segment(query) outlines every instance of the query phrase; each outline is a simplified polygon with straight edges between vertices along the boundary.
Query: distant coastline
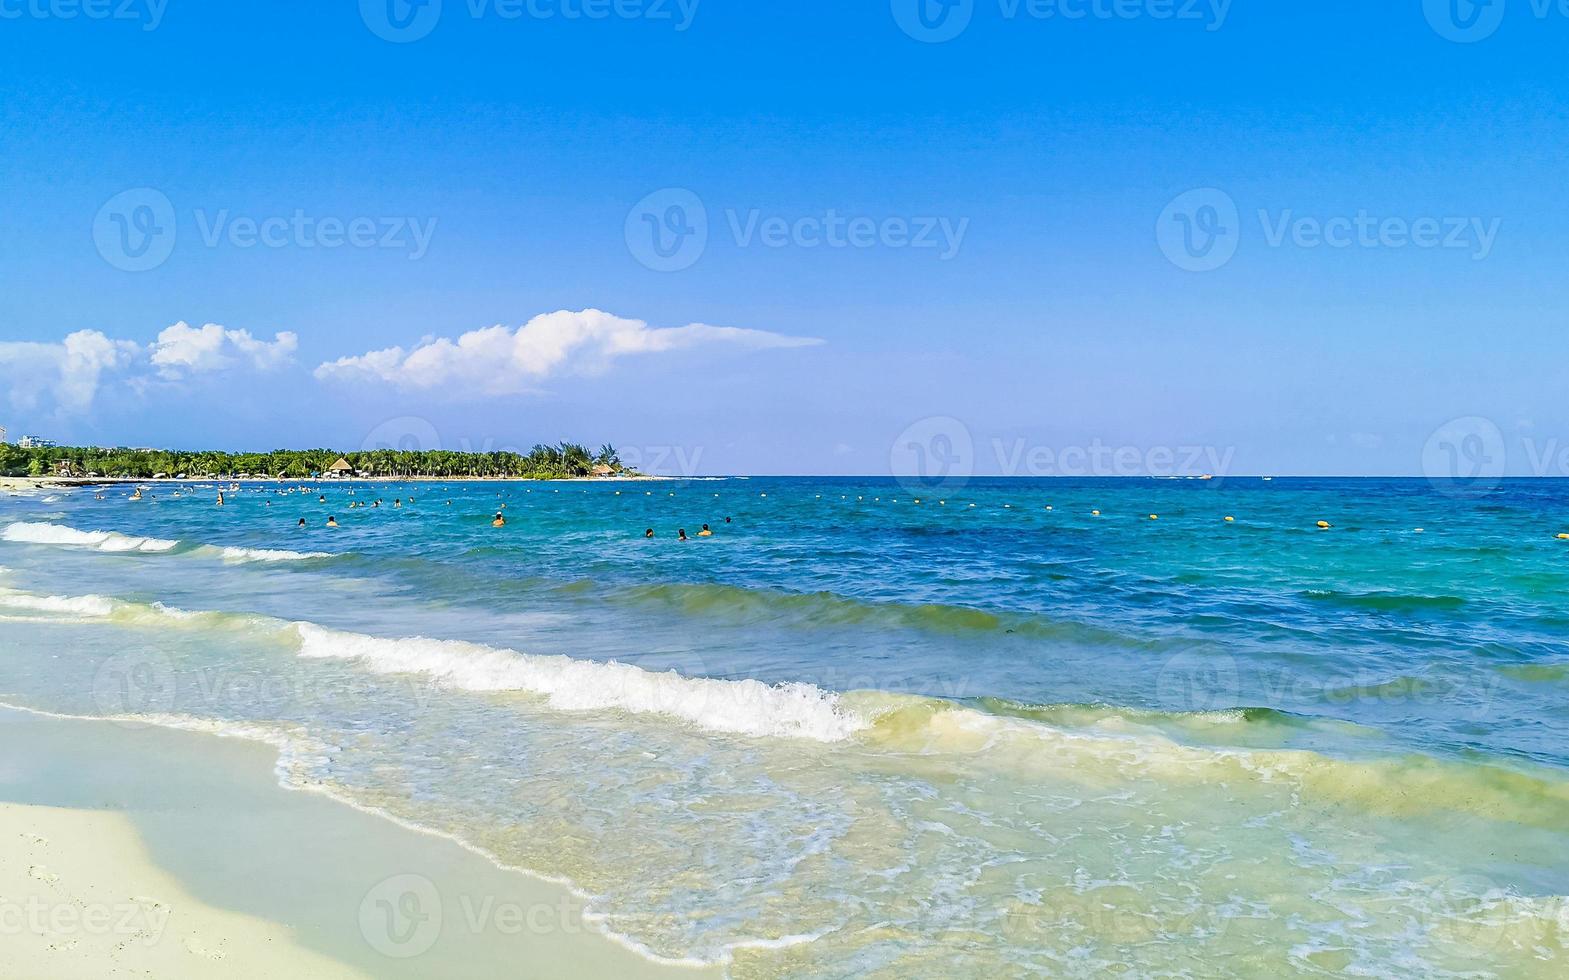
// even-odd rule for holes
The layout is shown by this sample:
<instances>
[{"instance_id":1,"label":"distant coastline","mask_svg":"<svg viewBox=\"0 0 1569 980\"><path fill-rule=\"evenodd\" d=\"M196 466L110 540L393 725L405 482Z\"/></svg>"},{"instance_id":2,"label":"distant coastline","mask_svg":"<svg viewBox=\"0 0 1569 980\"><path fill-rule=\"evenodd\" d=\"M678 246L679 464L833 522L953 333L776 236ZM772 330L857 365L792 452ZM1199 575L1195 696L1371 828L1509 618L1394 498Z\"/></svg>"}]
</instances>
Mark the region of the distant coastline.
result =
<instances>
[{"instance_id":1,"label":"distant coastline","mask_svg":"<svg viewBox=\"0 0 1569 980\"><path fill-rule=\"evenodd\" d=\"M227 482L294 484L300 482L302 478L257 477L235 478L199 476L148 478L118 477L0 476L0 493L105 486L162 484L185 485ZM456 477L434 476L392 476L329 478L327 482L350 484L385 483L441 483L445 484L525 482L601 483L663 482L678 478L666 476L635 473L628 473L602 477L558 477L470 476ZM324 481L307 477L302 479L315 483Z\"/></svg>"},{"instance_id":2,"label":"distant coastline","mask_svg":"<svg viewBox=\"0 0 1569 980\"><path fill-rule=\"evenodd\" d=\"M343 481L574 480L648 479L622 462L616 449L608 443L595 452L580 444L537 445L526 454L513 452L471 453L437 450L401 450L379 449L351 452L323 449L244 453L91 447L23 446L0 443L0 480L23 480L26 487L44 481L58 485L90 483L157 481L296 481L330 479Z\"/></svg>"}]
</instances>

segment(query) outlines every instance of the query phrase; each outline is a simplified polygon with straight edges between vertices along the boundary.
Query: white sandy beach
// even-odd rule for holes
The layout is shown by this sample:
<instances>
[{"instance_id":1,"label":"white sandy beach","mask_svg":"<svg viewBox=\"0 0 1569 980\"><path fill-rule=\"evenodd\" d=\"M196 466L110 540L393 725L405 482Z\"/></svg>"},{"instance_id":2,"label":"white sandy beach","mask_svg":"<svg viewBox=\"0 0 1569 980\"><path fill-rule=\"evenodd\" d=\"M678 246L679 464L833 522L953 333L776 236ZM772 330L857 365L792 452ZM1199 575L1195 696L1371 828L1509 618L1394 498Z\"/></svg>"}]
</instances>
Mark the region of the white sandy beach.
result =
<instances>
[{"instance_id":1,"label":"white sandy beach","mask_svg":"<svg viewBox=\"0 0 1569 980\"><path fill-rule=\"evenodd\" d=\"M311 976L324 978L359 977L367 975L296 944L286 926L213 906L193 895L149 856L132 821L124 813L0 803L0 897L0 947L4 974L24 977L93 978L126 976L191 977Z\"/></svg>"},{"instance_id":2,"label":"white sandy beach","mask_svg":"<svg viewBox=\"0 0 1569 980\"><path fill-rule=\"evenodd\" d=\"M583 920L581 903L564 888L501 869L449 840L407 829L318 794L284 790L274 781L275 752L258 743L171 730L52 718L0 708L0 875L0 975L31 977L614 977L709 977L710 971L656 965L604 937Z\"/></svg>"}]
</instances>

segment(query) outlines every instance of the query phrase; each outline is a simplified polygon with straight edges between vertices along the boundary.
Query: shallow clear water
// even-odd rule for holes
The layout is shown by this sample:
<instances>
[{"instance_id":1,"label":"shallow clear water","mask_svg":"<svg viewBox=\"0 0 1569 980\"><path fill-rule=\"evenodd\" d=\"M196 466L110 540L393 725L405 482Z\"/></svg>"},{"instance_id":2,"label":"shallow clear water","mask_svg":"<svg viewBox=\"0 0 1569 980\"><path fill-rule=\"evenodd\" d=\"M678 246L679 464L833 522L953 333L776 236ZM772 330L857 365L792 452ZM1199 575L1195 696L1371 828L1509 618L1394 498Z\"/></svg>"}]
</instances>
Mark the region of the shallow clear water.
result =
<instances>
[{"instance_id":1,"label":"shallow clear water","mask_svg":"<svg viewBox=\"0 0 1569 980\"><path fill-rule=\"evenodd\" d=\"M568 879L590 896L604 928L662 958L725 962L735 976L1211 975L1562 975L1569 952L1569 541L1569 483L1536 480L1460 495L1417 481L1000 481L932 492L872 480L762 479L666 483L333 485L305 494L252 484L215 507L216 488L157 487L133 503L126 488L0 499L0 699L45 710L230 728L286 743L286 776L462 838L509 864ZM707 521L716 537L678 543Z\"/></svg>"}]
</instances>

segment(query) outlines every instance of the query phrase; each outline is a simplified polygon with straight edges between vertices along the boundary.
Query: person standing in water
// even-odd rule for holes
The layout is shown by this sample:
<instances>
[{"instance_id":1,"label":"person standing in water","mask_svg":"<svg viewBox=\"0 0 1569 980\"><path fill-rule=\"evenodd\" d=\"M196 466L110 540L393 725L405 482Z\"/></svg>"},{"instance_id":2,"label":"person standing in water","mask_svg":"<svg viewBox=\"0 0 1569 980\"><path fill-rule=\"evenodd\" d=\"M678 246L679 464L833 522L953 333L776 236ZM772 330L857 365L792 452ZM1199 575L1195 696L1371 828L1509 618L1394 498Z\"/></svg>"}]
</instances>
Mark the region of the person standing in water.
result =
<instances>
[{"instance_id":1,"label":"person standing in water","mask_svg":"<svg viewBox=\"0 0 1569 980\"><path fill-rule=\"evenodd\" d=\"M698 534L699 537L712 537L714 533L711 529L709 525L705 523Z\"/></svg>"},{"instance_id":2,"label":"person standing in water","mask_svg":"<svg viewBox=\"0 0 1569 980\"><path fill-rule=\"evenodd\" d=\"M331 528L335 528L339 527L338 523L336 520L335 516L330 516L326 524L327 527Z\"/></svg>"},{"instance_id":3,"label":"person standing in water","mask_svg":"<svg viewBox=\"0 0 1569 980\"><path fill-rule=\"evenodd\" d=\"M687 542L689 539L684 528L678 530L678 541L683 542Z\"/></svg>"},{"instance_id":4,"label":"person standing in water","mask_svg":"<svg viewBox=\"0 0 1569 980\"><path fill-rule=\"evenodd\" d=\"M504 516L498 510L492 523L492 528L500 528L505 526L506 522Z\"/></svg>"}]
</instances>

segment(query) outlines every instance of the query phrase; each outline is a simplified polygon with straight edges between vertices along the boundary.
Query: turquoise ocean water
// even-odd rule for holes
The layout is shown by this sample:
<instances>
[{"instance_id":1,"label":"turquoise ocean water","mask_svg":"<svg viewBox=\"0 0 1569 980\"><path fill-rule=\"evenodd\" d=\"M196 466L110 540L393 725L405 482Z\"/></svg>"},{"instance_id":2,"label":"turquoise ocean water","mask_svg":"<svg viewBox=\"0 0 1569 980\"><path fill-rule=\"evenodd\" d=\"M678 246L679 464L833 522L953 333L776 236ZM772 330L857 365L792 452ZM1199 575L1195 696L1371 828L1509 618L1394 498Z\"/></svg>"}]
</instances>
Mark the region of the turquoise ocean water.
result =
<instances>
[{"instance_id":1,"label":"turquoise ocean water","mask_svg":"<svg viewBox=\"0 0 1569 980\"><path fill-rule=\"evenodd\" d=\"M503 863L569 881L591 898L595 926L659 959L725 964L734 977L1273 976L1564 976L1569 960L1569 559L1569 482L1525 481L1460 491L1417 480L980 480L938 491L857 479L758 478L644 483L245 485L216 507L217 485L72 490L0 498L0 701L41 710L249 734L283 747L282 778L462 839ZM678 543L707 522L716 536Z\"/></svg>"}]
</instances>

